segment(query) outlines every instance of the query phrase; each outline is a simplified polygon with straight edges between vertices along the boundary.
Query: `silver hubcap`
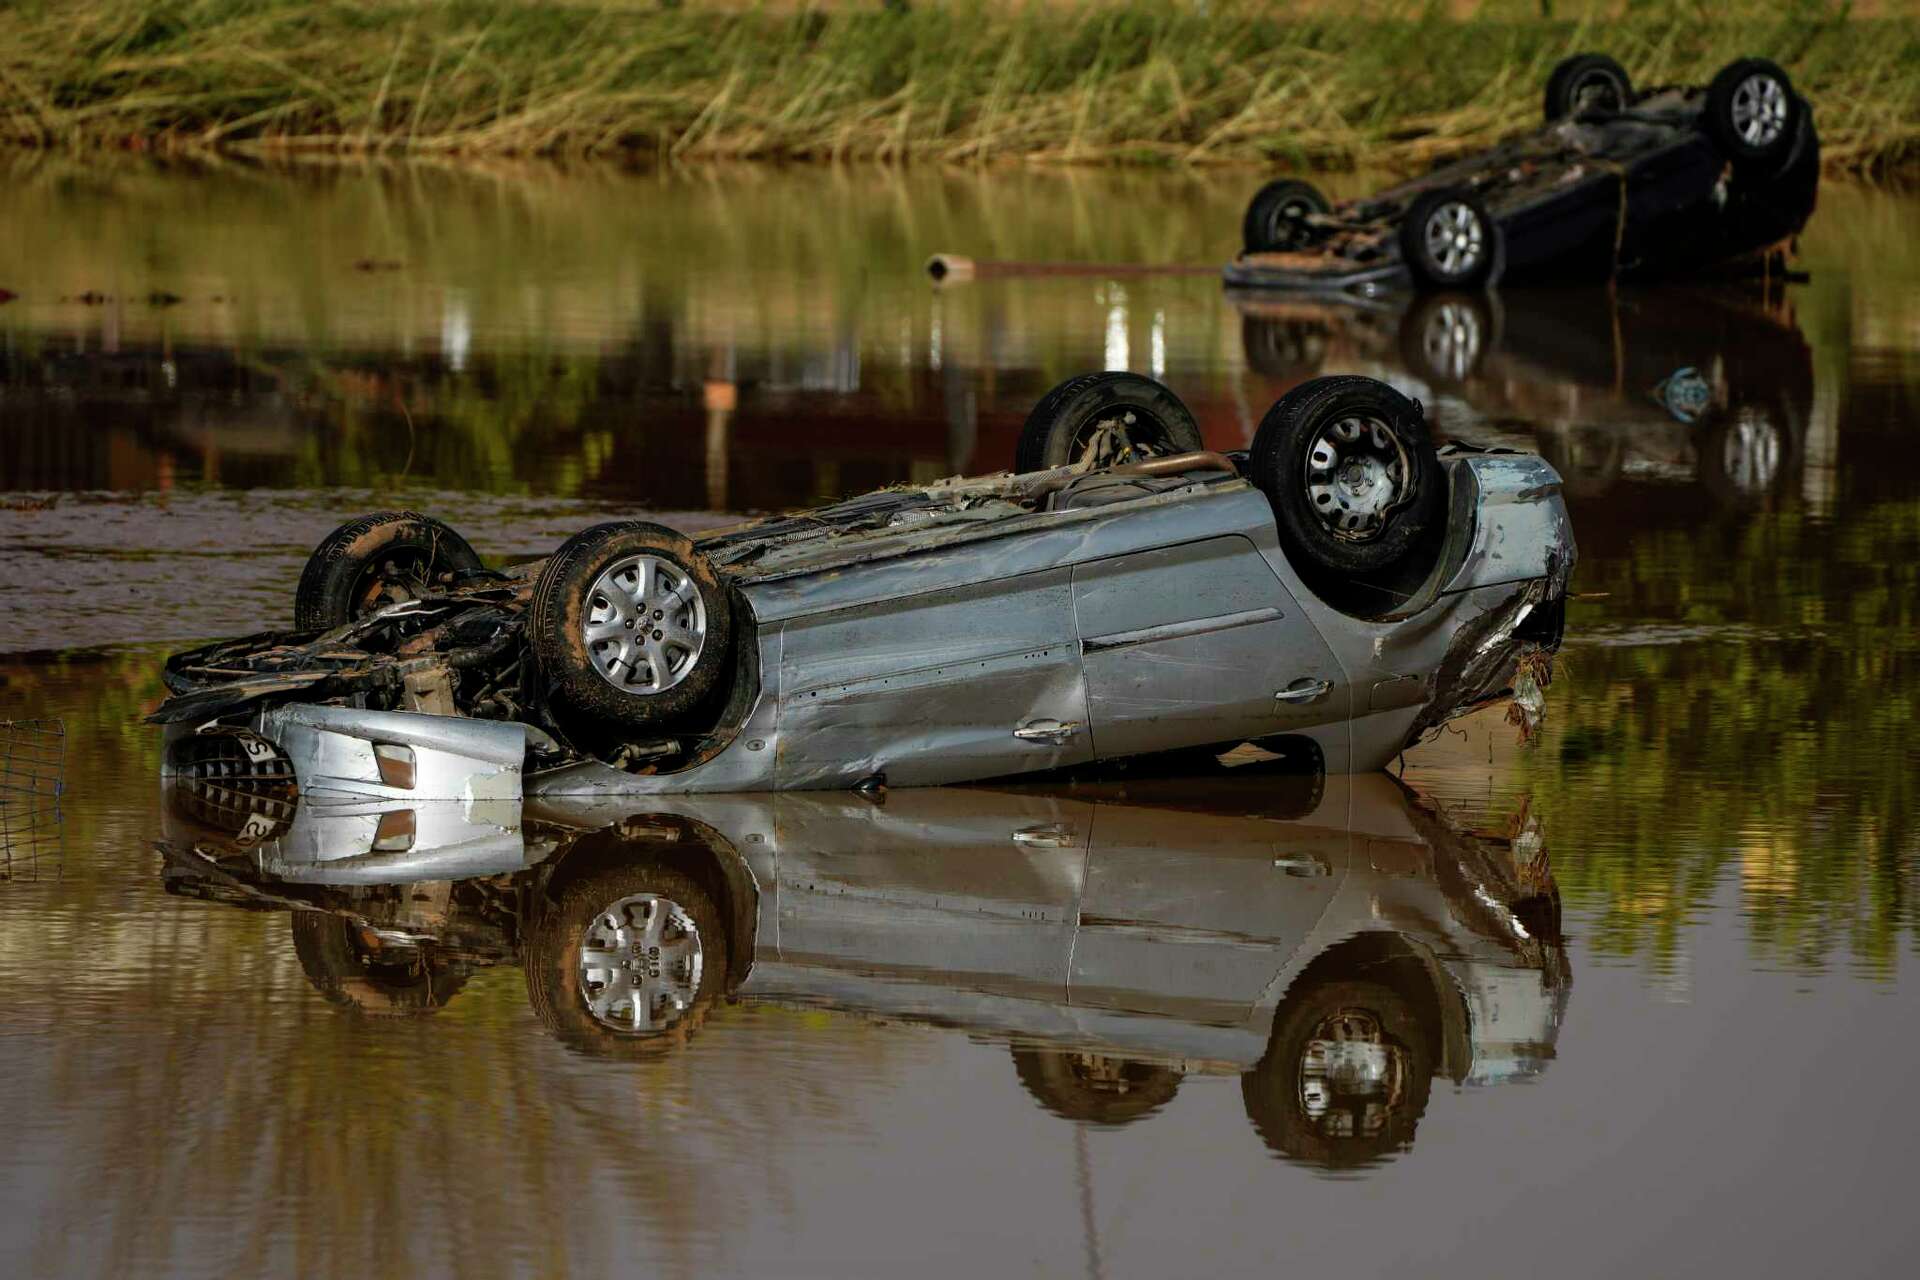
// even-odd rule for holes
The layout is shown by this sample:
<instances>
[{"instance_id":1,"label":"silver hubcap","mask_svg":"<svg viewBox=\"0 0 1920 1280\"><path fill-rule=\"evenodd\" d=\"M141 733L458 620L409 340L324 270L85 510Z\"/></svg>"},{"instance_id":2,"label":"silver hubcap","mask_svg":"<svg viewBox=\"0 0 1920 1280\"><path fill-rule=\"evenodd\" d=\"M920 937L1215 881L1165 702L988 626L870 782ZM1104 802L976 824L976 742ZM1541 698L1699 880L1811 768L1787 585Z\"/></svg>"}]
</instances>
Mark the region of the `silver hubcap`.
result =
<instances>
[{"instance_id":1,"label":"silver hubcap","mask_svg":"<svg viewBox=\"0 0 1920 1280\"><path fill-rule=\"evenodd\" d=\"M1742 408L1724 438L1722 464L1724 473L1730 483L1744 494L1762 494L1771 489L1778 474L1782 449L1779 432L1772 421L1760 411Z\"/></svg>"},{"instance_id":2,"label":"silver hubcap","mask_svg":"<svg viewBox=\"0 0 1920 1280\"><path fill-rule=\"evenodd\" d=\"M1337 537L1357 541L1369 540L1381 531L1391 510L1405 498L1410 468L1407 456L1391 427L1374 417L1357 415L1342 418L1321 428L1307 447L1306 488L1312 509Z\"/></svg>"},{"instance_id":3,"label":"silver hubcap","mask_svg":"<svg viewBox=\"0 0 1920 1280\"><path fill-rule=\"evenodd\" d=\"M1429 216L1425 229L1425 241L1432 259L1443 274L1450 278L1462 277L1472 271L1480 262L1484 249L1484 233L1479 216L1469 205L1459 201L1448 201L1436 208Z\"/></svg>"},{"instance_id":4,"label":"silver hubcap","mask_svg":"<svg viewBox=\"0 0 1920 1280\"><path fill-rule=\"evenodd\" d=\"M1361 1136L1379 1132L1403 1089L1405 1072L1404 1051L1388 1043L1377 1018L1363 1010L1347 1010L1323 1020L1307 1044L1299 1069L1299 1095L1303 1110L1314 1121L1341 1123L1344 1136ZM1337 1098L1366 1099L1354 1115L1330 1114Z\"/></svg>"},{"instance_id":5,"label":"silver hubcap","mask_svg":"<svg viewBox=\"0 0 1920 1280\"><path fill-rule=\"evenodd\" d=\"M1751 75L1742 81L1733 93L1731 112L1735 132L1749 147L1767 147L1779 138L1784 130L1788 113L1787 95L1783 85L1774 77L1763 72Z\"/></svg>"},{"instance_id":6,"label":"silver hubcap","mask_svg":"<svg viewBox=\"0 0 1920 1280\"><path fill-rule=\"evenodd\" d=\"M1481 350L1483 338L1479 314L1470 306L1456 301L1438 305L1429 316L1423 335L1423 347L1429 369L1438 375L1455 381L1464 380L1472 370Z\"/></svg>"},{"instance_id":7,"label":"silver hubcap","mask_svg":"<svg viewBox=\"0 0 1920 1280\"><path fill-rule=\"evenodd\" d=\"M642 553L616 562L601 574L590 591L584 631L588 652L596 670L615 687L627 692L651 694L675 687L693 670L705 644L707 616L698 586L678 566L660 557Z\"/></svg>"},{"instance_id":8,"label":"silver hubcap","mask_svg":"<svg viewBox=\"0 0 1920 1280\"><path fill-rule=\"evenodd\" d=\"M642 893L621 899L600 912L584 933L578 968L580 992L592 1017L610 1028L626 1032L659 1032L670 1028L689 1012L699 988L703 967L703 945L697 927L684 906L658 895Z\"/></svg>"}]
</instances>

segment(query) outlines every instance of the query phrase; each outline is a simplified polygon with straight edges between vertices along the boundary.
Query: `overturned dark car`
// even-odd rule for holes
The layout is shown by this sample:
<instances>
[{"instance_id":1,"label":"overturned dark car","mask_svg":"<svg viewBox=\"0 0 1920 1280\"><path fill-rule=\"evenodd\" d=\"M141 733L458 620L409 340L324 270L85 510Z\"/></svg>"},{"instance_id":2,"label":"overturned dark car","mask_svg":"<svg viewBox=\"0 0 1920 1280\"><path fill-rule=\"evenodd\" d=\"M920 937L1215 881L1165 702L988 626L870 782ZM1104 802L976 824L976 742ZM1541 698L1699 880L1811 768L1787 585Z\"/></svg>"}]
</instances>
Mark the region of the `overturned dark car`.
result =
<instances>
[{"instance_id":1,"label":"overturned dark car","mask_svg":"<svg viewBox=\"0 0 1920 1280\"><path fill-rule=\"evenodd\" d=\"M1649 276L1763 268L1782 261L1815 207L1821 160L1811 110L1779 67L1759 58L1729 64L1705 87L1665 86L1635 91L1625 70L1605 55L1583 53L1560 64L1547 86L1544 126L1370 196L1334 203L1305 181L1281 178L1258 192L1244 216L1243 253L1224 269L1233 287L1372 292L1402 287L1459 289L1509 282Z\"/></svg>"},{"instance_id":2,"label":"overturned dark car","mask_svg":"<svg viewBox=\"0 0 1920 1280\"><path fill-rule=\"evenodd\" d=\"M660 525L627 521L585 529L543 560L491 571L457 532L423 515L391 512L348 523L314 550L295 595L296 631L266 633L178 654L166 666L167 768L187 776L255 776L315 795L474 799L545 795L931 785L1021 774L1177 750L1263 743L1307 750L1336 772L1373 770L1453 716L1512 697L1534 717L1561 638L1574 545L1556 473L1533 455L1432 445L1421 405L1371 378L1327 378L1298 387L1274 404L1247 455L1204 452L1191 413L1166 387L1133 373L1102 373L1068 381L1039 402L1021 441L1022 472L891 489L690 539Z\"/></svg>"}]
</instances>

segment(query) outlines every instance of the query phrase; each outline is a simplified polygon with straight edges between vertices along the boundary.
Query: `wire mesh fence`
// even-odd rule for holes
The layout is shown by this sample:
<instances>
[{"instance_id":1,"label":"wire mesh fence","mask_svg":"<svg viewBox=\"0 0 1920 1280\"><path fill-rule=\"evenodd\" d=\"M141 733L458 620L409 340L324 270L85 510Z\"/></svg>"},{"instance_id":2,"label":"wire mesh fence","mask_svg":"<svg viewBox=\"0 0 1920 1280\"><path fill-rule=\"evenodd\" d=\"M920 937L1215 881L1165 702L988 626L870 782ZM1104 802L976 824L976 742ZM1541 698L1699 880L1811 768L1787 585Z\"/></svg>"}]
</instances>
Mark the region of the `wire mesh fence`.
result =
<instances>
[{"instance_id":1,"label":"wire mesh fence","mask_svg":"<svg viewBox=\"0 0 1920 1280\"><path fill-rule=\"evenodd\" d=\"M65 746L65 725L57 719L0 720L0 881L31 880L43 874L57 874L60 865Z\"/></svg>"}]
</instances>

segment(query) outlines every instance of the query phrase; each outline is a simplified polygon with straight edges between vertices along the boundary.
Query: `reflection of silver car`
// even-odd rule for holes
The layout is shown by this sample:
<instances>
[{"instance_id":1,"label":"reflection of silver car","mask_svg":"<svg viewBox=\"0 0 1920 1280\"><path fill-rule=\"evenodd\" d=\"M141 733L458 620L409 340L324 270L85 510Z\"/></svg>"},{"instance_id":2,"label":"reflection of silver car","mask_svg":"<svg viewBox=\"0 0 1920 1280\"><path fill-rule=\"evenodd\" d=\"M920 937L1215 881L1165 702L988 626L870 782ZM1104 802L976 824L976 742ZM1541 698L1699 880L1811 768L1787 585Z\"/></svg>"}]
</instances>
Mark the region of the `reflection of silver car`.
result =
<instances>
[{"instance_id":1,"label":"reflection of silver car","mask_svg":"<svg viewBox=\"0 0 1920 1280\"><path fill-rule=\"evenodd\" d=\"M530 1001L553 1033L584 1052L653 1055L682 1045L726 996L952 1025L1012 1041L1021 1081L1055 1113L1114 1124L1150 1113L1193 1071L1240 1075L1251 1121L1271 1145L1317 1163L1354 1163L1408 1143L1434 1076L1480 1084L1536 1073L1552 1055L1568 987L1554 890L1536 839L1499 842L1463 835L1387 776L1281 775L1257 764L1191 777L1008 790L932 789L892 792L880 804L855 795L712 795L633 800L575 797L528 806L523 848L502 839L502 811L476 805L471 831L459 831L460 804L416 805L387 828L421 833L412 848L377 850L379 822L306 807L259 842L236 845L176 826L169 868L175 890L294 908L296 944L317 986L332 999L382 1010L426 1010L450 997L472 965L514 958L525 965Z\"/></svg>"},{"instance_id":2,"label":"reflection of silver car","mask_svg":"<svg viewBox=\"0 0 1920 1280\"><path fill-rule=\"evenodd\" d=\"M319 631L261 636L177 656L168 665L171 764L191 771L246 750L311 794L412 797L650 793L934 784L1023 773L1172 749L1292 737L1311 739L1331 770L1372 770L1443 720L1511 692L1518 670L1539 681L1557 644L1574 547L1555 473L1534 456L1433 449L1419 406L1378 382L1330 378L1281 399L1247 459L1178 450L1195 435L1185 409L1166 389L1134 375L1104 374L1066 384L1041 404L1033 425L1068 461L1042 470L886 491L692 540L652 525L622 523L585 530L544 562L488 573L450 528L407 513L352 522L320 546L304 575L296 614Z\"/></svg>"}]
</instances>

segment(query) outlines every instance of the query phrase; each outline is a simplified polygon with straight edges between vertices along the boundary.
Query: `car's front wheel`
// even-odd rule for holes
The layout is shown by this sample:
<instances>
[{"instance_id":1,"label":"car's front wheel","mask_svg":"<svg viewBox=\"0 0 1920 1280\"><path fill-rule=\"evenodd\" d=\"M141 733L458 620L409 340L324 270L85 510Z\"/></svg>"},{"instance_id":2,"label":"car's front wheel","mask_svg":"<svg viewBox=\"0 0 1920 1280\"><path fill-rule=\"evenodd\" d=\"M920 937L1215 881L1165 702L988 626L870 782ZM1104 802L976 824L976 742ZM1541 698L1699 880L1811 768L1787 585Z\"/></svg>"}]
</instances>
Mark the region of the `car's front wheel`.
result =
<instances>
[{"instance_id":1,"label":"car's front wheel","mask_svg":"<svg viewBox=\"0 0 1920 1280\"><path fill-rule=\"evenodd\" d=\"M379 512L344 523L327 536L310 555L295 590L295 628L303 630L333 628L391 603L406 601L447 582L454 575L483 568L481 560L464 538L443 522L415 512Z\"/></svg>"},{"instance_id":2,"label":"car's front wheel","mask_svg":"<svg viewBox=\"0 0 1920 1280\"><path fill-rule=\"evenodd\" d=\"M1286 552L1298 571L1315 586L1417 572L1430 563L1444 526L1444 478L1420 405L1380 381L1353 375L1316 378L1290 391L1273 405L1259 426L1250 454L1251 477L1270 499Z\"/></svg>"},{"instance_id":3,"label":"car's front wheel","mask_svg":"<svg viewBox=\"0 0 1920 1280\"><path fill-rule=\"evenodd\" d=\"M1124 371L1110 371L1071 379L1051 389L1034 408L1024 425L1016 447L1015 470L1025 473L1078 463L1100 467L1204 449L1200 430L1190 410L1170 389L1148 377Z\"/></svg>"},{"instance_id":4,"label":"car's front wheel","mask_svg":"<svg viewBox=\"0 0 1920 1280\"><path fill-rule=\"evenodd\" d=\"M657 730L698 708L727 677L732 657L732 611L728 591L710 564L684 535L643 521L601 524L573 536L548 560L537 578L527 616L527 639L537 667L548 687L569 710L584 713L608 725Z\"/></svg>"},{"instance_id":5,"label":"car's front wheel","mask_svg":"<svg viewBox=\"0 0 1920 1280\"><path fill-rule=\"evenodd\" d=\"M1412 204L1399 226L1403 257L1417 284L1436 289L1470 289L1489 283L1500 255L1501 229L1478 196L1463 188L1448 188L1427 192Z\"/></svg>"}]
</instances>

